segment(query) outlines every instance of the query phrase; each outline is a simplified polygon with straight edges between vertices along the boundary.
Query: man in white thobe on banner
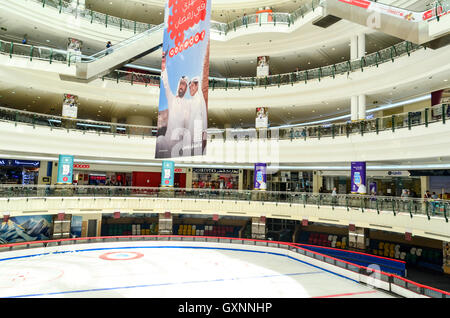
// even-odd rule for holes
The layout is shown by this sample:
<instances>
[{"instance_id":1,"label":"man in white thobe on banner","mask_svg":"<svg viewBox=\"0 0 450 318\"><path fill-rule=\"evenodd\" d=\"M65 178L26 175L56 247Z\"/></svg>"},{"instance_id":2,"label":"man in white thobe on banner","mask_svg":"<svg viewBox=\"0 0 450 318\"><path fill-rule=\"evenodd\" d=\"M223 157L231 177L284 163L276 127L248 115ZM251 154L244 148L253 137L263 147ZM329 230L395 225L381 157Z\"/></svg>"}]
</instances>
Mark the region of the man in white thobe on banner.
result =
<instances>
[{"instance_id":1,"label":"man in white thobe on banner","mask_svg":"<svg viewBox=\"0 0 450 318\"><path fill-rule=\"evenodd\" d=\"M186 145L191 143L192 137L189 136L187 128L188 126L190 102L184 98L188 88L189 80L186 76L182 76L179 81L175 97L172 92L169 83L168 74L166 68L166 61L165 56L163 56L161 78L163 82L168 103L168 112L167 129L165 135L158 136L157 143L157 152L162 152L162 157L179 157L181 149L185 148Z\"/></svg>"},{"instance_id":2,"label":"man in white thobe on banner","mask_svg":"<svg viewBox=\"0 0 450 318\"><path fill-rule=\"evenodd\" d=\"M190 114L189 118L188 127L192 141L191 150L192 148L192 155L204 155L205 148L203 146L205 139L206 141L207 127L207 112L206 103L201 89L199 89L201 86L201 82L199 77L194 77L189 84L189 88L191 97L190 102Z\"/></svg>"}]
</instances>

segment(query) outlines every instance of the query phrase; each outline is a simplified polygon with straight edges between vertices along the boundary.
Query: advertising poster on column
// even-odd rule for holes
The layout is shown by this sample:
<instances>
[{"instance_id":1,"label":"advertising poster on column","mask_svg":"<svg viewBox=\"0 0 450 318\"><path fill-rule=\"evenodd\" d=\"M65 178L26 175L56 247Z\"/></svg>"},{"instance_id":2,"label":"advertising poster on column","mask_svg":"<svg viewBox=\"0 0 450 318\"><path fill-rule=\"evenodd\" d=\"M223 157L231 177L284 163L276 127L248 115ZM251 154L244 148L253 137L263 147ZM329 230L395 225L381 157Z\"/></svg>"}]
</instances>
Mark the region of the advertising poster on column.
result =
<instances>
[{"instance_id":1,"label":"advertising poster on column","mask_svg":"<svg viewBox=\"0 0 450 318\"><path fill-rule=\"evenodd\" d=\"M269 56L261 56L257 58L257 77L262 77L269 76Z\"/></svg>"},{"instance_id":2,"label":"advertising poster on column","mask_svg":"<svg viewBox=\"0 0 450 318\"><path fill-rule=\"evenodd\" d=\"M255 128L264 128L264 129L268 128L268 108L266 107L259 107L257 108L256 109L256 113Z\"/></svg>"},{"instance_id":3,"label":"advertising poster on column","mask_svg":"<svg viewBox=\"0 0 450 318\"><path fill-rule=\"evenodd\" d=\"M59 155L58 169L57 180L57 184L72 184L73 176L73 168L74 156L68 155Z\"/></svg>"},{"instance_id":4,"label":"advertising poster on column","mask_svg":"<svg viewBox=\"0 0 450 318\"><path fill-rule=\"evenodd\" d=\"M70 94L64 94L64 97L62 111L62 117L76 119L77 117L78 107L79 103L78 100L78 96Z\"/></svg>"},{"instance_id":5,"label":"advertising poster on column","mask_svg":"<svg viewBox=\"0 0 450 318\"><path fill-rule=\"evenodd\" d=\"M163 161L162 164L161 184L161 187L173 187L174 185L174 162L172 161Z\"/></svg>"},{"instance_id":6,"label":"advertising poster on column","mask_svg":"<svg viewBox=\"0 0 450 318\"><path fill-rule=\"evenodd\" d=\"M265 163L257 163L255 164L254 173L254 190L266 190L267 188L267 164Z\"/></svg>"},{"instance_id":7,"label":"advertising poster on column","mask_svg":"<svg viewBox=\"0 0 450 318\"><path fill-rule=\"evenodd\" d=\"M195 156L200 156L206 154L208 91L210 32L211 0L169 0L165 9L165 27L163 37L163 46L158 121L158 132L157 136L155 158L171 158Z\"/></svg>"},{"instance_id":8,"label":"advertising poster on column","mask_svg":"<svg viewBox=\"0 0 450 318\"><path fill-rule=\"evenodd\" d=\"M351 165L351 193L354 194L367 194L366 181L366 162L352 162Z\"/></svg>"},{"instance_id":9,"label":"advertising poster on column","mask_svg":"<svg viewBox=\"0 0 450 318\"><path fill-rule=\"evenodd\" d=\"M72 38L68 38L67 53L67 59L68 63L70 57L70 63L82 62L81 61L81 53L82 41Z\"/></svg>"}]
</instances>

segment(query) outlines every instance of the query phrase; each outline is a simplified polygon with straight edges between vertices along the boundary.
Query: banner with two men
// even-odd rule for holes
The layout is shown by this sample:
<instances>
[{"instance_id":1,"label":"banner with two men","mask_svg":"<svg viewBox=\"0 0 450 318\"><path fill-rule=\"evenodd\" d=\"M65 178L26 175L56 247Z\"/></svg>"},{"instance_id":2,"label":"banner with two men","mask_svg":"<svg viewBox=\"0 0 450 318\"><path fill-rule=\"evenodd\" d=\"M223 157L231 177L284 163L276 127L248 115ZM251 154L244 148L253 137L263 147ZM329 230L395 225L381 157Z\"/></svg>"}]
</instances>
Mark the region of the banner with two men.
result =
<instances>
[{"instance_id":1,"label":"banner with two men","mask_svg":"<svg viewBox=\"0 0 450 318\"><path fill-rule=\"evenodd\" d=\"M172 158L206 155L209 60L210 32L211 0L168 0L165 11L165 27L163 41L163 49L158 120L158 129L155 158Z\"/></svg>"}]
</instances>

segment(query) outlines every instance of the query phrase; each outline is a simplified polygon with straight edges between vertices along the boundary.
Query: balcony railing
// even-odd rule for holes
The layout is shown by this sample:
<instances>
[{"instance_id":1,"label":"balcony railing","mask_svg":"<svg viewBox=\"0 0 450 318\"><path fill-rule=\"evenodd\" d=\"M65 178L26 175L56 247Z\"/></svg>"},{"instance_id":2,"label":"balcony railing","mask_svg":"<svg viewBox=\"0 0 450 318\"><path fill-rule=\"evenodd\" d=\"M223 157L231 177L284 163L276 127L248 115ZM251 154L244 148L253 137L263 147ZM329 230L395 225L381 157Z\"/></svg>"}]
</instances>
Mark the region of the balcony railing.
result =
<instances>
[{"instance_id":1,"label":"balcony railing","mask_svg":"<svg viewBox=\"0 0 450 318\"><path fill-rule=\"evenodd\" d=\"M209 87L211 90L220 89L253 89L259 87L269 87L285 85L292 85L296 83L307 83L312 80L319 81L326 78L335 78L340 75L348 75L353 72L359 71L363 72L369 68L379 67L382 63L394 62L398 58L404 56L408 56L424 47L405 41L396 44L392 46L367 55L358 60L348 61L326 66L295 72L272 75L264 77L217 78L209 78ZM24 44L4 41L0 40L0 54L7 55L11 58L14 56L25 58L31 61L36 60L48 61L50 63L65 63L69 66L77 62L88 62L94 60L96 55L90 56L78 56L62 50L39 46L28 45ZM160 86L160 76L119 70L115 70L101 78L109 80L130 83L131 85ZM145 32L149 32L159 29L158 26ZM106 50L97 53L105 55Z\"/></svg>"},{"instance_id":2,"label":"balcony railing","mask_svg":"<svg viewBox=\"0 0 450 318\"><path fill-rule=\"evenodd\" d=\"M143 32L154 27L155 25L125 19L83 8L77 6L76 1L58 0L32 0L42 4L43 8L47 7L56 10L61 14L67 14L90 22L104 25L106 28L113 27L121 31L124 30L133 31L135 34ZM304 4L291 13L269 13L267 21L263 21L261 14L254 14L239 18L229 23L223 23L212 21L210 27L212 32L214 32L225 35L240 28L247 28L248 26L277 25L285 25L290 26L294 24L299 18L303 18L306 13L314 11L320 5L320 0L312 0L308 3Z\"/></svg>"},{"instance_id":3,"label":"balcony railing","mask_svg":"<svg viewBox=\"0 0 450 318\"><path fill-rule=\"evenodd\" d=\"M300 126L289 128L272 127L267 129L257 129L253 128L245 129L228 129L208 128L208 140L254 140L258 139L287 140L294 141L325 138L334 138L340 136L350 137L352 135L378 134L384 131L390 131L394 133L400 129L412 130L417 126L423 126L427 127L431 124L446 124L450 119L450 104L440 104L413 112L407 112L354 122L334 123L315 125ZM4 121L32 125L33 127L40 126L46 126L52 129L78 130L87 133L148 137L158 136L158 128L154 126L144 126L105 122L86 119L75 119L52 115L42 114L8 108L0 106L0 121Z\"/></svg>"},{"instance_id":4,"label":"balcony railing","mask_svg":"<svg viewBox=\"0 0 450 318\"><path fill-rule=\"evenodd\" d=\"M299 254L302 257L313 259L329 265L333 265L345 270L347 274L353 276L357 273L358 281L366 283L370 279L371 283L376 286L389 292L393 292L395 287L396 292L403 295L403 291L411 292L431 298L450 298L450 293L428 286L414 282L397 275L366 267L320 253L301 247L296 244L283 242L248 239L220 237L168 235L136 235L134 236L116 236L94 237L86 237L66 239L39 241L5 244L0 246L0 252L20 250L27 248L48 248L60 246L79 244L108 243L130 241L158 241L162 242L167 241L180 242L178 241L188 242L234 244L241 246L253 246L277 248Z\"/></svg>"},{"instance_id":5,"label":"balcony railing","mask_svg":"<svg viewBox=\"0 0 450 318\"><path fill-rule=\"evenodd\" d=\"M448 214L450 206L450 200L434 199L406 198L385 196L346 194L333 195L322 193L318 194L305 192L288 192L245 190L194 189L176 188L168 189L164 188L107 186L37 185L0 185L0 198L24 198L41 197L45 198L56 197L104 197L111 198L130 197L153 198L195 199L218 200L245 201L267 202L296 204L321 207L326 206L333 208L358 209L364 212L378 213L383 212L388 212L395 216L399 213L407 213L412 218L417 215L427 216L428 220L432 217L439 217L448 222ZM6 211L7 207L2 207L4 201L0 201L0 210Z\"/></svg>"}]
</instances>

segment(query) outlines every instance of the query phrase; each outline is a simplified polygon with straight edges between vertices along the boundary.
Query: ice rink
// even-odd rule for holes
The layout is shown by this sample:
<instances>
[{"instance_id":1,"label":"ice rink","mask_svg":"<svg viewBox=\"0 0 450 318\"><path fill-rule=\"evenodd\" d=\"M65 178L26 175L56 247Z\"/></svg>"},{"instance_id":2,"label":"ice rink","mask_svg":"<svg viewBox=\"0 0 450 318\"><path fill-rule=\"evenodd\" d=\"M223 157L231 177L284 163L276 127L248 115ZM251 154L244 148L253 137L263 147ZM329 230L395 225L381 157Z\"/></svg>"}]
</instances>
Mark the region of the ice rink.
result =
<instances>
[{"instance_id":1,"label":"ice rink","mask_svg":"<svg viewBox=\"0 0 450 318\"><path fill-rule=\"evenodd\" d=\"M308 263L293 259L271 252L254 251L244 245L226 244L211 246L198 246L193 242L121 242L109 243L83 244L45 248L38 248L0 253L0 297L84 297L103 297L214 298L219 297L252 298L345 297L362 297L369 298L394 297L388 294Z\"/></svg>"}]
</instances>

